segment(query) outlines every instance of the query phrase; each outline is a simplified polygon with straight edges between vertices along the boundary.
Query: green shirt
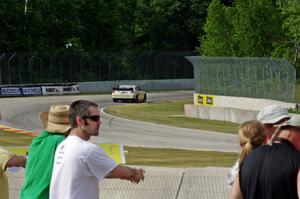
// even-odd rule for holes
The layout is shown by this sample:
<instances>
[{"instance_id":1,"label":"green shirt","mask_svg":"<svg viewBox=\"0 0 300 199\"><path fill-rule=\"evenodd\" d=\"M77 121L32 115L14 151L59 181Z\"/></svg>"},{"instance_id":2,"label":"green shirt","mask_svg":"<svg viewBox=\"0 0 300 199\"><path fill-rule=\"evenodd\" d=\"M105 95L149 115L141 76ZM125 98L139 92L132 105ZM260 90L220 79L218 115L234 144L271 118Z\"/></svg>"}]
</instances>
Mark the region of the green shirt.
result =
<instances>
[{"instance_id":1,"label":"green shirt","mask_svg":"<svg viewBox=\"0 0 300 199\"><path fill-rule=\"evenodd\" d=\"M30 148L29 153L27 158L25 174L25 180L21 190L20 199L49 199L49 191L52 172L53 167L53 163L55 152L57 147L65 138L65 136L61 134L56 134L46 131L42 131L40 136L33 139Z\"/></svg>"}]
</instances>

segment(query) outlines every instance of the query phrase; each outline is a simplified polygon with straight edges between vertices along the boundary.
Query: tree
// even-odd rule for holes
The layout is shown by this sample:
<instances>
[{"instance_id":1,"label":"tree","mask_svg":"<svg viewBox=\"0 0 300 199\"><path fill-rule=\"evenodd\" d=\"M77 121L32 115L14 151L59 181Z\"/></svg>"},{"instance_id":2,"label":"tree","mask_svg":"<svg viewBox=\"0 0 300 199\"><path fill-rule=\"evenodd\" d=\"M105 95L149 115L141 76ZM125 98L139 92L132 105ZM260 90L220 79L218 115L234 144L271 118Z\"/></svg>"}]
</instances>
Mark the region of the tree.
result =
<instances>
[{"instance_id":1,"label":"tree","mask_svg":"<svg viewBox=\"0 0 300 199\"><path fill-rule=\"evenodd\" d=\"M233 28L231 13L232 7L226 7L220 3L220 0L213 0L210 4L208 10L207 18L204 27L205 36L200 37L200 47L198 49L202 55L209 56L230 56L234 55L232 32Z\"/></svg>"},{"instance_id":2,"label":"tree","mask_svg":"<svg viewBox=\"0 0 300 199\"><path fill-rule=\"evenodd\" d=\"M3 52L12 52L21 51L25 50L25 42L24 38L25 35L24 30L25 26L24 15L24 1L1 0L0 3L0 25L1 29L0 34L0 50Z\"/></svg>"},{"instance_id":3,"label":"tree","mask_svg":"<svg viewBox=\"0 0 300 199\"><path fill-rule=\"evenodd\" d=\"M267 57L271 56L272 49L275 42L279 41L282 36L281 26L282 24L282 18L279 10L275 3L269 0L236 0L235 3L235 9L236 15L233 20L234 28L234 32L233 39L236 44L238 44L235 49L235 55L238 56L261 57Z\"/></svg>"},{"instance_id":4,"label":"tree","mask_svg":"<svg viewBox=\"0 0 300 199\"><path fill-rule=\"evenodd\" d=\"M120 25L122 16L119 15L118 10L119 2L116 0L109 0L111 1L103 0L86 0L82 2L80 10L80 24L81 28L80 37L82 41L83 48L89 51L112 51L121 50L123 37L120 29Z\"/></svg>"},{"instance_id":5,"label":"tree","mask_svg":"<svg viewBox=\"0 0 300 199\"><path fill-rule=\"evenodd\" d=\"M163 0L165 1L157 0L144 0L141 6L141 13L139 13L138 23L136 27L138 27L138 35L137 39L142 46L147 49L165 51L189 51L194 50L198 43L197 39L200 33L202 35L202 26L205 20L207 7L210 0Z\"/></svg>"},{"instance_id":6,"label":"tree","mask_svg":"<svg viewBox=\"0 0 300 199\"><path fill-rule=\"evenodd\" d=\"M27 50L36 51L53 51L65 48L67 41L75 37L78 37L78 30L80 29L79 22L78 14L79 10L79 5L80 0L58 0L54 1L50 0L30 0L28 4L28 11L26 15L27 21L27 35L28 45Z\"/></svg>"},{"instance_id":7,"label":"tree","mask_svg":"<svg viewBox=\"0 0 300 199\"><path fill-rule=\"evenodd\" d=\"M209 7L207 20L204 29L206 34L201 45L201 49L204 55L211 56L223 56L268 57L270 56L275 44L282 38L282 31L281 27L282 23L282 18L279 10L275 3L269 0L235 0L231 6L226 6L218 0L213 0Z\"/></svg>"},{"instance_id":8,"label":"tree","mask_svg":"<svg viewBox=\"0 0 300 199\"><path fill-rule=\"evenodd\" d=\"M298 68L300 67L299 63L297 63L299 55L300 47L300 5L298 1L294 0L289 0L281 1L283 0L278 0L278 5L280 8L283 18L283 29L284 35L281 40L280 42L276 43L276 47L273 52L273 56L278 57L284 57L287 59L294 65Z\"/></svg>"}]
</instances>

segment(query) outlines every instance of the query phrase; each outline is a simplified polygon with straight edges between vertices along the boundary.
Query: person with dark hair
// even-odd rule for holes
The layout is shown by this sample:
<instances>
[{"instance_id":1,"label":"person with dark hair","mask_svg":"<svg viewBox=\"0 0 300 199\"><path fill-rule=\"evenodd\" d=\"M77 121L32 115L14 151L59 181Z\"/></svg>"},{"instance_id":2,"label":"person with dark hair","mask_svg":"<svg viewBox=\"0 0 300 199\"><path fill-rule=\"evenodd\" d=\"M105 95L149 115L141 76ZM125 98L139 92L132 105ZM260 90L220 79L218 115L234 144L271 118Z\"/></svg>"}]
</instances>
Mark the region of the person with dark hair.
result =
<instances>
[{"instance_id":1,"label":"person with dark hair","mask_svg":"<svg viewBox=\"0 0 300 199\"><path fill-rule=\"evenodd\" d=\"M98 182L104 178L118 178L128 180L134 183L138 183L144 179L144 170L140 169L132 168L118 164L104 153L102 149L96 145L89 142L90 136L97 136L99 133L99 129L101 124L100 115L97 104L93 102L85 100L79 100L72 103L70 110L72 128L69 136L59 145L55 154L54 165L51 181L50 192L50 199L80 199L84 198L95 199L99 198L99 189Z\"/></svg>"},{"instance_id":2,"label":"person with dark hair","mask_svg":"<svg viewBox=\"0 0 300 199\"><path fill-rule=\"evenodd\" d=\"M21 190L20 197L22 199L49 199L49 191L52 172L53 166L54 155L58 144L62 142L68 134L71 128L70 119L70 105L51 105L49 112L40 112L40 118L42 125L44 129L39 136L33 139L31 143L28 155L28 159L26 165L25 176L25 180Z\"/></svg>"},{"instance_id":3,"label":"person with dark hair","mask_svg":"<svg viewBox=\"0 0 300 199\"><path fill-rule=\"evenodd\" d=\"M272 145L264 145L258 148L248 155L241 164L239 174L233 184L230 195L230 199L283 199L281 198L298 199L300 196L300 171L299 173L300 165L300 116L293 116L292 118L278 126L278 136Z\"/></svg>"}]
</instances>

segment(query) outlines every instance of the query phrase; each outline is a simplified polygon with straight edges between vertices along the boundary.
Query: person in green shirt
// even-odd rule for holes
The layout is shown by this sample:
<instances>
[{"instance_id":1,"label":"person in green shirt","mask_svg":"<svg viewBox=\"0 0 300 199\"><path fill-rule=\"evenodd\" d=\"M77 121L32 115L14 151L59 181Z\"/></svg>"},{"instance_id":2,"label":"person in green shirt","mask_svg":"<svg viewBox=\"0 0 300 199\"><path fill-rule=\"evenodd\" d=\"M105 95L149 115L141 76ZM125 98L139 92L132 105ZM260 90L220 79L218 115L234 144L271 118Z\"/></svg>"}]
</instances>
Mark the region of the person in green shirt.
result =
<instances>
[{"instance_id":1,"label":"person in green shirt","mask_svg":"<svg viewBox=\"0 0 300 199\"><path fill-rule=\"evenodd\" d=\"M65 138L69 133L71 127L70 120L70 105L51 105L49 112L44 112L40 113L40 119L45 130L42 131L40 135L32 140L29 151L26 164L25 176L25 180L21 190L20 197L22 199L49 199L49 190L53 166L53 162L55 153L57 147Z\"/></svg>"}]
</instances>

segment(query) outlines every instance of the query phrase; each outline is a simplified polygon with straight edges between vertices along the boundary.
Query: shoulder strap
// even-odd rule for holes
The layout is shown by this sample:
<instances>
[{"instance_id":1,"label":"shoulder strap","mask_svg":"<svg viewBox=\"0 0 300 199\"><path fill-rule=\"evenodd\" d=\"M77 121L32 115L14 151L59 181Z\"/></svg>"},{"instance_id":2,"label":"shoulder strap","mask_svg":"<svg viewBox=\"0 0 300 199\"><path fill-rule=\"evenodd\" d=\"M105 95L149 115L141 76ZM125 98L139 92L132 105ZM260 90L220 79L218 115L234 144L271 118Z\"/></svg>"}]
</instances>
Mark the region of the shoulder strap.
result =
<instances>
[{"instance_id":1,"label":"shoulder strap","mask_svg":"<svg viewBox=\"0 0 300 199\"><path fill-rule=\"evenodd\" d=\"M280 142L288 145L294 148L295 148L293 144L288 140L280 137L279 136L276 140Z\"/></svg>"}]
</instances>

